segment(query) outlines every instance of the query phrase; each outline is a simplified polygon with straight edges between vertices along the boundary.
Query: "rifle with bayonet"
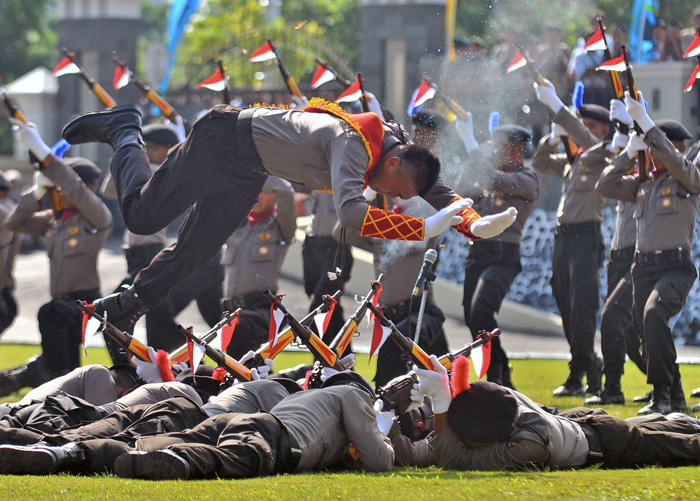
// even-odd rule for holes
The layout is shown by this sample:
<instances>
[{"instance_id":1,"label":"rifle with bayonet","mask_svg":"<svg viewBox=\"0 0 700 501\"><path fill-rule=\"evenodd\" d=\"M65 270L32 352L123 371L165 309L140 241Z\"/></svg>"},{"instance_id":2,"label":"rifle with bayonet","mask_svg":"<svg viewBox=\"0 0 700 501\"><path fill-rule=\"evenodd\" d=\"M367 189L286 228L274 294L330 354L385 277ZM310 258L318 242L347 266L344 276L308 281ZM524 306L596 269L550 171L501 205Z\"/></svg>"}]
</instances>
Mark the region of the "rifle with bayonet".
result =
<instances>
[{"instance_id":1,"label":"rifle with bayonet","mask_svg":"<svg viewBox=\"0 0 700 501\"><path fill-rule=\"evenodd\" d=\"M465 110L453 99L441 91L433 79L423 73L421 77L427 84L435 90L435 96L439 99L457 116L461 119L467 121L469 118L470 113Z\"/></svg>"},{"instance_id":2,"label":"rifle with bayonet","mask_svg":"<svg viewBox=\"0 0 700 501\"><path fill-rule=\"evenodd\" d=\"M618 71L609 71L611 85L615 99L622 101L624 101L624 92ZM597 16L596 19L603 36L604 46L604 57L606 62L612 59L612 55L608 46L607 40L605 36L606 32L602 17ZM616 121L616 127L621 134L629 135L629 126Z\"/></svg>"},{"instance_id":3,"label":"rifle with bayonet","mask_svg":"<svg viewBox=\"0 0 700 501\"><path fill-rule=\"evenodd\" d=\"M289 326L294 334L309 350L317 361L321 362L325 367L329 367L339 371L345 370L345 367L340 363L336 353L329 348L316 334L307 327L303 326L286 308L278 297L267 289L264 293L274 306L282 312Z\"/></svg>"},{"instance_id":4,"label":"rifle with bayonet","mask_svg":"<svg viewBox=\"0 0 700 501\"><path fill-rule=\"evenodd\" d=\"M203 347L207 356L213 360L219 367L221 367L238 379L242 381L251 381L252 377L250 369L232 357L208 344L193 334L190 329L186 329L178 324L177 330L189 340Z\"/></svg>"},{"instance_id":5,"label":"rifle with bayonet","mask_svg":"<svg viewBox=\"0 0 700 501\"><path fill-rule=\"evenodd\" d=\"M629 55L626 46L621 47L626 69L627 90L633 100L639 101L636 84L632 72L632 68L629 62ZM637 154L639 178L642 183L646 182L648 178L647 165L647 157L645 151L639 151ZM635 121L634 126L634 130L637 135L642 135L643 132L640 126Z\"/></svg>"},{"instance_id":6,"label":"rifle with bayonet","mask_svg":"<svg viewBox=\"0 0 700 501\"><path fill-rule=\"evenodd\" d=\"M275 45L271 39L267 39L268 43L276 57L277 64L286 86L291 95L292 95L304 102L305 98L299 89L291 75L286 68L281 59L278 53Z\"/></svg>"},{"instance_id":7,"label":"rifle with bayonet","mask_svg":"<svg viewBox=\"0 0 700 501\"><path fill-rule=\"evenodd\" d=\"M418 381L418 376L413 372L393 379L385 385L377 390L377 398L383 401L384 405L383 410L387 410L391 409L395 410L397 416L405 413L411 402L410 396L411 390ZM454 359L462 355L469 357L474 349L490 341L495 337L499 336L501 332L498 328L491 332L482 331L477 339L460 350L454 353L448 353L438 358L441 364L449 371L452 363ZM422 360L423 355L415 356L413 349L418 346L400 333L399 333L405 340L413 344L408 352L409 344L400 339L399 346L416 361ZM435 370L431 363L428 367L421 367L425 369ZM427 362L430 362L429 357L426 353Z\"/></svg>"},{"instance_id":8,"label":"rifle with bayonet","mask_svg":"<svg viewBox=\"0 0 700 501\"><path fill-rule=\"evenodd\" d=\"M104 105L106 107L111 109L116 106L116 103L112 97L91 77L87 73L75 60L75 54L70 52L63 46L60 51L78 68L80 77L86 82L90 89Z\"/></svg>"},{"instance_id":9,"label":"rifle with bayonet","mask_svg":"<svg viewBox=\"0 0 700 501\"><path fill-rule=\"evenodd\" d=\"M315 62L321 66L326 70L332 73L334 77L336 82L346 89L350 87L353 84L348 80L339 75L327 62L328 61L323 61L317 57L315 57Z\"/></svg>"},{"instance_id":10,"label":"rifle with bayonet","mask_svg":"<svg viewBox=\"0 0 700 501\"><path fill-rule=\"evenodd\" d=\"M201 342L205 344L211 343L218 335L218 331L226 326L230 326L234 319L239 318L241 310L240 307L233 312L224 312L222 320L220 321L201 337ZM169 356L171 363L175 364L189 361L189 356L187 343L170 353Z\"/></svg>"},{"instance_id":11,"label":"rifle with bayonet","mask_svg":"<svg viewBox=\"0 0 700 501\"><path fill-rule=\"evenodd\" d=\"M173 123L177 123L179 117L188 133L189 126L184 119L184 118L179 115L171 105L167 102L154 90L151 87L141 80L138 77L133 71L129 70L129 80L136 85L141 94L160 110L163 115ZM120 60L113 52L113 60L116 65L125 68L126 66L126 61Z\"/></svg>"}]
</instances>

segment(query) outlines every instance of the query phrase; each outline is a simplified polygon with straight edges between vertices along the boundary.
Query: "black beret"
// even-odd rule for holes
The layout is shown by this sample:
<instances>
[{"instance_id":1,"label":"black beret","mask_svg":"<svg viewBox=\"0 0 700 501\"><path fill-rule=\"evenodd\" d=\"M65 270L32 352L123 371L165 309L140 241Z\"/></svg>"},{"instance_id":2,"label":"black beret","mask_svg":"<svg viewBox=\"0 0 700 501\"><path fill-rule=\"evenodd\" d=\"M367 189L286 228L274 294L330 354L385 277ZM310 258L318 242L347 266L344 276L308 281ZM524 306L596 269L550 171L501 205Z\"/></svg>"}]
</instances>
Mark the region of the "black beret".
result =
<instances>
[{"instance_id":1,"label":"black beret","mask_svg":"<svg viewBox=\"0 0 700 501\"><path fill-rule=\"evenodd\" d=\"M173 129L166 125L162 124L150 124L144 127L142 136L145 141L154 143L160 145L171 147L179 143L177 135Z\"/></svg>"},{"instance_id":2,"label":"black beret","mask_svg":"<svg viewBox=\"0 0 700 501\"><path fill-rule=\"evenodd\" d=\"M321 387L322 389L334 386L345 385L352 386L365 392L368 394L373 402L375 401L376 397L374 389L370 382L358 373L349 371L343 371L328 377L323 383Z\"/></svg>"},{"instance_id":3,"label":"black beret","mask_svg":"<svg viewBox=\"0 0 700 501\"><path fill-rule=\"evenodd\" d=\"M581 118L586 118L598 121L607 124L610 122L609 117L609 109L597 104L585 104L579 108L579 111Z\"/></svg>"},{"instance_id":4,"label":"black beret","mask_svg":"<svg viewBox=\"0 0 700 501\"><path fill-rule=\"evenodd\" d=\"M102 172L91 160L81 157L69 157L63 159L63 162L74 170L83 181L85 184L92 184L98 181L102 176Z\"/></svg>"},{"instance_id":5,"label":"black beret","mask_svg":"<svg viewBox=\"0 0 700 501\"><path fill-rule=\"evenodd\" d=\"M496 127L493 131L495 141L496 140L513 142L525 144L529 144L531 140L531 135L528 129L522 126L511 124L507 124Z\"/></svg>"},{"instance_id":6,"label":"black beret","mask_svg":"<svg viewBox=\"0 0 700 501\"><path fill-rule=\"evenodd\" d=\"M470 42L469 39L468 39L464 37L455 37L453 41L453 44L456 45L468 46Z\"/></svg>"},{"instance_id":7,"label":"black beret","mask_svg":"<svg viewBox=\"0 0 700 501\"><path fill-rule=\"evenodd\" d=\"M6 191L10 189L11 188L11 184L10 183L7 179L2 171L0 171L0 190L2 191Z\"/></svg>"},{"instance_id":8,"label":"black beret","mask_svg":"<svg viewBox=\"0 0 700 501\"><path fill-rule=\"evenodd\" d=\"M433 128L437 130L443 129L447 123L447 120L445 116L437 112L430 110L418 111L413 115L412 120L413 125L423 127Z\"/></svg>"},{"instance_id":9,"label":"black beret","mask_svg":"<svg viewBox=\"0 0 700 501\"><path fill-rule=\"evenodd\" d=\"M494 383L483 381L479 381L471 384L470 389L460 392L452 401L447 413L449 426L453 429L465 445L473 444L486 445L497 443L505 438L514 422L517 412L517 402L514 396L505 388Z\"/></svg>"},{"instance_id":10,"label":"black beret","mask_svg":"<svg viewBox=\"0 0 700 501\"><path fill-rule=\"evenodd\" d=\"M138 385L143 384L143 381L138 374L135 366L129 363L117 363L109 368L110 371L123 373L132 379L133 385Z\"/></svg>"},{"instance_id":11,"label":"black beret","mask_svg":"<svg viewBox=\"0 0 700 501\"><path fill-rule=\"evenodd\" d=\"M268 380L274 381L278 383L284 387L288 392L291 395L295 393L303 391L303 388L295 381L287 377L279 375L269 375Z\"/></svg>"},{"instance_id":12,"label":"black beret","mask_svg":"<svg viewBox=\"0 0 700 501\"><path fill-rule=\"evenodd\" d=\"M692 139L691 133L680 123L676 121L668 119L665 119L656 121L655 126L665 133L669 140L674 141L682 141Z\"/></svg>"}]
</instances>

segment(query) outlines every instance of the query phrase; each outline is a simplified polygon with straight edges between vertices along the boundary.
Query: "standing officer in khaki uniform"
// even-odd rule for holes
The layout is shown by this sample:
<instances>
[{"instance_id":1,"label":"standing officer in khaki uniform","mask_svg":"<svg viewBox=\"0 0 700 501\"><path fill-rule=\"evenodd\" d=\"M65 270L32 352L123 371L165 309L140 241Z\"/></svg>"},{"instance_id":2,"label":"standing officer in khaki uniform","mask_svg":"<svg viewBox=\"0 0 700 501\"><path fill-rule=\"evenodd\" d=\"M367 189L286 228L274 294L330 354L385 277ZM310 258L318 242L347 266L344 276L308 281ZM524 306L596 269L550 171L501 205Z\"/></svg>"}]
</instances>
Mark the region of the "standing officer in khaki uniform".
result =
<instances>
[{"instance_id":1,"label":"standing officer in khaki uniform","mask_svg":"<svg viewBox=\"0 0 700 501\"><path fill-rule=\"evenodd\" d=\"M9 196L11 185L0 171L0 282L2 282L2 289L0 293L0 334L11 325L17 314L17 305L13 293L14 286L13 271L14 259L21 243L21 235L7 228L6 223L15 208L16 204Z\"/></svg>"},{"instance_id":2,"label":"standing officer in khaki uniform","mask_svg":"<svg viewBox=\"0 0 700 501\"><path fill-rule=\"evenodd\" d=\"M653 385L651 400L638 414L668 413L673 410L684 411L686 406L672 333L668 325L669 319L680 311L697 276L690 254L700 198L700 171L696 165L682 156L685 146L684 141L691 138L690 133L679 123L669 120L660 121L656 125L647 115L640 92L640 103L626 97L627 112L644 131L644 137L633 135L625 149L604 172L599 182L600 190L611 197L636 203L634 215L637 222L637 234L635 262L632 268L634 319L642 338L647 361L647 382ZM648 151L653 167L649 180L642 184L637 174L628 175L639 151Z\"/></svg>"},{"instance_id":3,"label":"standing officer in khaki uniform","mask_svg":"<svg viewBox=\"0 0 700 501\"><path fill-rule=\"evenodd\" d=\"M111 212L95 193L101 174L100 169L89 160L77 157L61 160L55 157L41 139L35 127L18 126L20 139L36 157L42 159L32 189L24 194L6 226L15 231L35 235L46 235L50 267L50 285L52 300L40 308L38 318L42 341L42 354L26 365L0 373L0 395L6 395L27 386L35 387L51 379L67 373L80 365L80 350L82 326L82 314L75 304L76 300L93 301L100 296L100 283L97 265L98 256L107 238L112 222ZM40 201L49 189L56 189L59 193L60 211L43 210Z\"/></svg>"},{"instance_id":4,"label":"standing officer in khaki uniform","mask_svg":"<svg viewBox=\"0 0 700 501\"><path fill-rule=\"evenodd\" d=\"M568 135L584 152L604 139L610 130L608 110L601 106L589 104L578 109L581 118L576 117L563 104L548 81L545 85L536 85L537 97L555 113L551 133L542 139L532 161L532 166L536 171L563 178L562 197L558 208L552 262L552 290L562 318L565 333L571 349L570 373L565 383L554 391L554 396L583 396L585 392L595 394L600 392L603 361L595 355L594 347L600 286L599 272L604 260L604 243L600 229L605 201L594 189L600 174L607 164L605 160L610 154L605 148L598 149L588 155L577 154L572 165L564 154L556 153L559 138ZM583 374L587 375L587 388L583 383Z\"/></svg>"},{"instance_id":5,"label":"standing officer in khaki uniform","mask_svg":"<svg viewBox=\"0 0 700 501\"><path fill-rule=\"evenodd\" d=\"M238 325L227 351L234 358L239 359L250 350L256 350L268 339L270 318L270 303L263 293L266 289L275 293L278 289L280 272L289 247L294 241L294 235L296 228L296 211L293 188L289 182L271 175L266 181L257 203L253 206L247 219L228 239L222 255L222 263L224 267L224 297L222 301L223 310L234 311L238 308L242 309Z\"/></svg>"},{"instance_id":6,"label":"standing officer in khaki uniform","mask_svg":"<svg viewBox=\"0 0 700 501\"><path fill-rule=\"evenodd\" d=\"M531 139L530 133L525 128L515 125L505 125L494 129L495 154L492 162L476 150L470 154L478 162L480 157L487 173L486 183L480 186L470 186L466 183L458 183L457 189L462 196L473 198L475 202L474 207L481 214L495 214L509 207L516 207L518 214L515 223L499 235L491 239L472 242L466 263L463 304L466 323L475 339L482 330L491 331L498 326L495 317L513 281L522 269L520 261L520 245L524 226L535 207L535 203L539 195L539 185L536 173L524 165L524 156ZM489 381L512 388L509 361L498 336L491 341L491 361L487 374Z\"/></svg>"}]
</instances>

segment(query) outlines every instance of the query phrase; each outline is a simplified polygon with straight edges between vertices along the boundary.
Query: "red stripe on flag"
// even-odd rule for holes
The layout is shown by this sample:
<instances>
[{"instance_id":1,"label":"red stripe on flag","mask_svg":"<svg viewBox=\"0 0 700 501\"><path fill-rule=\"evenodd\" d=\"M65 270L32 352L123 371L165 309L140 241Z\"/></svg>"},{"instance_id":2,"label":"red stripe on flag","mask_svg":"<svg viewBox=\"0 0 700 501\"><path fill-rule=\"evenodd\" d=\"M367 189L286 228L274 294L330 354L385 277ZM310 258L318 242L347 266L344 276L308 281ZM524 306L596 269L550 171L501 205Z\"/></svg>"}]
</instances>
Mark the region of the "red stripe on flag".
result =
<instances>
[{"instance_id":1,"label":"red stripe on flag","mask_svg":"<svg viewBox=\"0 0 700 501\"><path fill-rule=\"evenodd\" d=\"M691 43L686 50L685 55L684 53L684 58L694 57L700 55L700 35L696 35Z\"/></svg>"},{"instance_id":2,"label":"red stripe on flag","mask_svg":"<svg viewBox=\"0 0 700 501\"><path fill-rule=\"evenodd\" d=\"M336 103L345 102L352 102L360 99L361 97L360 82L356 82L346 89L336 100Z\"/></svg>"},{"instance_id":3,"label":"red stripe on flag","mask_svg":"<svg viewBox=\"0 0 700 501\"><path fill-rule=\"evenodd\" d=\"M217 69L215 73L197 85L197 89L204 87L212 90L219 91L223 90L225 85L225 78L223 74L221 69Z\"/></svg>"},{"instance_id":4,"label":"red stripe on flag","mask_svg":"<svg viewBox=\"0 0 700 501\"><path fill-rule=\"evenodd\" d=\"M527 64L527 60L524 57L522 53L518 52L509 65L507 69L507 73L510 73L518 69L523 67Z\"/></svg>"},{"instance_id":5,"label":"red stripe on flag","mask_svg":"<svg viewBox=\"0 0 700 501\"><path fill-rule=\"evenodd\" d=\"M76 64L72 62L70 58L66 56L52 71L55 77L61 76L67 74L71 74L78 73L81 71ZM71 56L75 55L71 53Z\"/></svg>"},{"instance_id":6,"label":"red stripe on flag","mask_svg":"<svg viewBox=\"0 0 700 501\"><path fill-rule=\"evenodd\" d=\"M685 93L687 93L691 91L700 73L700 65L699 63L693 71L685 87L684 92Z\"/></svg>"},{"instance_id":7,"label":"red stripe on flag","mask_svg":"<svg viewBox=\"0 0 700 501\"><path fill-rule=\"evenodd\" d=\"M584 50L589 51L604 50L606 46L605 42L605 38L600 26L595 33L591 36L584 46Z\"/></svg>"},{"instance_id":8,"label":"red stripe on flag","mask_svg":"<svg viewBox=\"0 0 700 501\"><path fill-rule=\"evenodd\" d=\"M276 58L275 54L269 43L270 42L266 42L253 52L249 59L249 62L260 62Z\"/></svg>"},{"instance_id":9,"label":"red stripe on flag","mask_svg":"<svg viewBox=\"0 0 700 501\"><path fill-rule=\"evenodd\" d=\"M314 74L312 78L311 84L311 88L315 89L328 82L333 81L335 77L332 72L328 70L321 65L319 65Z\"/></svg>"},{"instance_id":10,"label":"red stripe on flag","mask_svg":"<svg viewBox=\"0 0 700 501\"><path fill-rule=\"evenodd\" d=\"M621 72L626 71L626 65L624 55L609 60L600 65L596 70L613 71Z\"/></svg>"}]
</instances>

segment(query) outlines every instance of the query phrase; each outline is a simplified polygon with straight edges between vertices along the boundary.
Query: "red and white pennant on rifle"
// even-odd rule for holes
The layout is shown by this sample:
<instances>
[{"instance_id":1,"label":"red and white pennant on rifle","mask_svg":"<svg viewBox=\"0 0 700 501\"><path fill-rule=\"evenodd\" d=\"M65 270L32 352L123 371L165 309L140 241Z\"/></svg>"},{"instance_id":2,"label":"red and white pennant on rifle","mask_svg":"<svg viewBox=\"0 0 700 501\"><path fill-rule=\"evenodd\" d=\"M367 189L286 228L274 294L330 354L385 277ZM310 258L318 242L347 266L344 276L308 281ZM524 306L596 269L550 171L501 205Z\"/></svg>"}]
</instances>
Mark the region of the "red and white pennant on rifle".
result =
<instances>
[{"instance_id":1,"label":"red and white pennant on rifle","mask_svg":"<svg viewBox=\"0 0 700 501\"><path fill-rule=\"evenodd\" d=\"M700 77L700 34L696 34L695 38L688 47L684 54L684 58L697 57L698 59L698 63L694 69L684 89L684 92L687 93L691 91L698 77Z\"/></svg>"},{"instance_id":2,"label":"red and white pennant on rifle","mask_svg":"<svg viewBox=\"0 0 700 501\"><path fill-rule=\"evenodd\" d=\"M224 77L223 73L221 69L217 69L215 73L197 85L197 90L203 87L216 91L222 91L226 86L229 77Z\"/></svg>"}]
</instances>

